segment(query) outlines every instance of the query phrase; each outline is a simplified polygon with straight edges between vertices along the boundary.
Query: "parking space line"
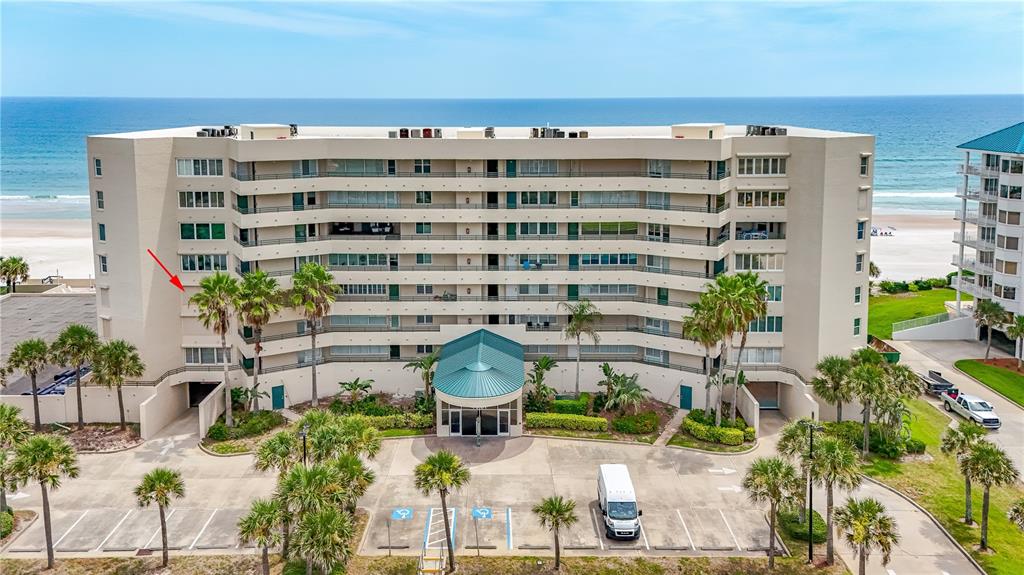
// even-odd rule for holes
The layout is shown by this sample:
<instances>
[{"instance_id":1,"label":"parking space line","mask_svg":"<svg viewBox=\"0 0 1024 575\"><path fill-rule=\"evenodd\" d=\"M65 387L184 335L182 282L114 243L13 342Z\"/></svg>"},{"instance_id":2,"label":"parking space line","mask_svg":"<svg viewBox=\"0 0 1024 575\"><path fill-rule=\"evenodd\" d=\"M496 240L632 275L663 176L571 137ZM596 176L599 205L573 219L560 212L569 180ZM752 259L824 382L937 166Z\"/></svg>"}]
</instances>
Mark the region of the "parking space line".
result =
<instances>
[{"instance_id":1,"label":"parking space line","mask_svg":"<svg viewBox=\"0 0 1024 575\"><path fill-rule=\"evenodd\" d=\"M646 550L650 551L650 548L643 525L640 519L637 519L640 531L643 538Z\"/></svg>"},{"instance_id":2,"label":"parking space line","mask_svg":"<svg viewBox=\"0 0 1024 575\"><path fill-rule=\"evenodd\" d=\"M597 535L598 540L601 550L605 549L603 541L603 538L600 527L600 523L597 518L596 511L592 507L592 516L594 520L594 525Z\"/></svg>"},{"instance_id":3,"label":"parking space line","mask_svg":"<svg viewBox=\"0 0 1024 575\"><path fill-rule=\"evenodd\" d=\"M161 526L158 526L151 537L147 541L143 548L149 548L152 541L161 531ZM176 508L171 510L169 514L165 518L165 522L173 516L177 509Z\"/></svg>"},{"instance_id":4,"label":"parking space line","mask_svg":"<svg viewBox=\"0 0 1024 575\"><path fill-rule=\"evenodd\" d=\"M676 509L677 516L682 524L688 540L691 550L696 550L691 536L687 526L683 518L679 509Z\"/></svg>"},{"instance_id":5,"label":"parking space line","mask_svg":"<svg viewBox=\"0 0 1024 575\"><path fill-rule=\"evenodd\" d=\"M508 507L506 514L507 536L507 546L509 550L513 550L513 532L511 512L511 507Z\"/></svg>"},{"instance_id":6,"label":"parking space line","mask_svg":"<svg viewBox=\"0 0 1024 575\"><path fill-rule=\"evenodd\" d=\"M428 546L428 542L430 530L430 526L433 510L433 508L429 508L424 529L423 547L425 550Z\"/></svg>"},{"instance_id":7,"label":"parking space line","mask_svg":"<svg viewBox=\"0 0 1024 575\"><path fill-rule=\"evenodd\" d=\"M135 510L129 509L97 547L94 551L100 551L105 544L109 539L117 530L132 513Z\"/></svg>"},{"instance_id":8,"label":"parking space line","mask_svg":"<svg viewBox=\"0 0 1024 575\"><path fill-rule=\"evenodd\" d=\"M194 549L198 541L208 526L219 509L220 508L215 508L206 521L200 531L196 536L193 541L189 547L189 549Z\"/></svg>"},{"instance_id":9,"label":"parking space line","mask_svg":"<svg viewBox=\"0 0 1024 575\"><path fill-rule=\"evenodd\" d=\"M720 514L733 540L737 550L742 550L731 527L726 518L723 511L719 509Z\"/></svg>"},{"instance_id":10,"label":"parking space line","mask_svg":"<svg viewBox=\"0 0 1024 575\"><path fill-rule=\"evenodd\" d=\"M90 510L85 510L82 514L64 533L62 536L53 543L52 547L56 548L67 535L82 521L89 511Z\"/></svg>"}]
</instances>

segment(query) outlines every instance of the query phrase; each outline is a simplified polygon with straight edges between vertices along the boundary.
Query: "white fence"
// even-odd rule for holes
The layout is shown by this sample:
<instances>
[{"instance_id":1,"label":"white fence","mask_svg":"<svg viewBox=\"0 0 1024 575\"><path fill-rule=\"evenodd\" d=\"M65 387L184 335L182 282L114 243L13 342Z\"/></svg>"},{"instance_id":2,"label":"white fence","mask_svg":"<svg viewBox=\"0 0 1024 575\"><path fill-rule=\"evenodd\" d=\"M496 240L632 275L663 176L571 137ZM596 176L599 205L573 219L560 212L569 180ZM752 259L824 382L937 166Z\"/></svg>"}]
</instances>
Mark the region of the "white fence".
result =
<instances>
[{"instance_id":1,"label":"white fence","mask_svg":"<svg viewBox=\"0 0 1024 575\"><path fill-rule=\"evenodd\" d=\"M207 397L206 396L198 406L199 416L199 430L200 438L205 437L207 432L212 425L215 424L218 418L225 409L225 386L223 382L214 388Z\"/></svg>"}]
</instances>

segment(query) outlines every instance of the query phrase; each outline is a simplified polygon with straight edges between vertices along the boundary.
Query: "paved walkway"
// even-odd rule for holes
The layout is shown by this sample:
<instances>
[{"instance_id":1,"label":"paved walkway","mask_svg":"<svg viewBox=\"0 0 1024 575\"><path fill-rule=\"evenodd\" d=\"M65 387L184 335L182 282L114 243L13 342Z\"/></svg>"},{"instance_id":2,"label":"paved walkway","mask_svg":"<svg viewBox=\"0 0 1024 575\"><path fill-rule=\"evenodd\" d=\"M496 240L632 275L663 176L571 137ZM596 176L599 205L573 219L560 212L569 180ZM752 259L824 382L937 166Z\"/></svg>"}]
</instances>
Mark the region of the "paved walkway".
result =
<instances>
[{"instance_id":1,"label":"paved walkway","mask_svg":"<svg viewBox=\"0 0 1024 575\"><path fill-rule=\"evenodd\" d=\"M678 409L668 423L665 429L656 440L653 445L659 447L664 447L677 431L678 431L685 416L688 412L688 410Z\"/></svg>"}]
</instances>

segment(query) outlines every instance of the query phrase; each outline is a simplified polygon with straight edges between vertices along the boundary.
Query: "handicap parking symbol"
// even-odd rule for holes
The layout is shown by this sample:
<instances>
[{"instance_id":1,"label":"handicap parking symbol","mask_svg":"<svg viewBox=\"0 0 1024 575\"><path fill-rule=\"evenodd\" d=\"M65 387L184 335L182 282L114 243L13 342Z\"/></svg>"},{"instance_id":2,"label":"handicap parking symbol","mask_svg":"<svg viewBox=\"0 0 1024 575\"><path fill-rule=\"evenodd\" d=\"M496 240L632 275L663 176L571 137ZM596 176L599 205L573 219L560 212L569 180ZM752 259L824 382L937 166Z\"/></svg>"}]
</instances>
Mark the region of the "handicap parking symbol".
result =
<instances>
[{"instance_id":1,"label":"handicap parking symbol","mask_svg":"<svg viewBox=\"0 0 1024 575\"><path fill-rule=\"evenodd\" d=\"M493 516L490 508L472 508L472 517L475 519L492 519Z\"/></svg>"},{"instance_id":2,"label":"handicap parking symbol","mask_svg":"<svg viewBox=\"0 0 1024 575\"><path fill-rule=\"evenodd\" d=\"M411 508L395 508L392 512L391 519L399 521L404 520L409 520L413 518L414 512Z\"/></svg>"}]
</instances>

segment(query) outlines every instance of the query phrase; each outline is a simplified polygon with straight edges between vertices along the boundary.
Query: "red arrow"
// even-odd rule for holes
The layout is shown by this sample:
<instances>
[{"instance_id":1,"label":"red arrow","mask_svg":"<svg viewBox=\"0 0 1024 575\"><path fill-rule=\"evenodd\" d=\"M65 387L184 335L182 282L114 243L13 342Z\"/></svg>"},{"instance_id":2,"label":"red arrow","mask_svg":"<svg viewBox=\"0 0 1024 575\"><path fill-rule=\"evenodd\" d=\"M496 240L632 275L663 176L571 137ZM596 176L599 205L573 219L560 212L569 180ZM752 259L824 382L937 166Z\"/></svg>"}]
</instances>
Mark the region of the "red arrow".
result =
<instances>
[{"instance_id":1,"label":"red arrow","mask_svg":"<svg viewBox=\"0 0 1024 575\"><path fill-rule=\"evenodd\" d=\"M185 291L183 286L178 276L172 274L168 269L150 249L146 249L149 254L170 278L170 283L177 287L177 288L183 292Z\"/></svg>"}]
</instances>

